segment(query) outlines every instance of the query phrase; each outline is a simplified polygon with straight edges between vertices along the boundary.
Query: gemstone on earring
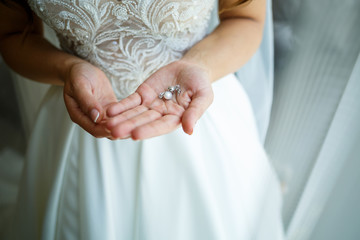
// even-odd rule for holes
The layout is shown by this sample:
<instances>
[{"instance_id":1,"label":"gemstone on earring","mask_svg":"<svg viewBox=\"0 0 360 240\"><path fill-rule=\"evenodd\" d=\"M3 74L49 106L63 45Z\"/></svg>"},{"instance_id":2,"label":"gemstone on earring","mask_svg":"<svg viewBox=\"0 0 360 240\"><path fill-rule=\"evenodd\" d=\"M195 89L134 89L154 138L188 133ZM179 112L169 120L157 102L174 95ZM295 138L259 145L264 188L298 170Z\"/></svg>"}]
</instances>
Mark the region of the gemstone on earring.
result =
<instances>
[{"instance_id":1,"label":"gemstone on earring","mask_svg":"<svg viewBox=\"0 0 360 240\"><path fill-rule=\"evenodd\" d=\"M176 86L169 86L168 89L171 93L175 91L176 90Z\"/></svg>"},{"instance_id":2,"label":"gemstone on earring","mask_svg":"<svg viewBox=\"0 0 360 240\"><path fill-rule=\"evenodd\" d=\"M164 98L168 100L172 99L173 94L169 91L166 91L163 96Z\"/></svg>"},{"instance_id":3,"label":"gemstone on earring","mask_svg":"<svg viewBox=\"0 0 360 240\"><path fill-rule=\"evenodd\" d=\"M161 99L164 97L165 92L161 92L158 97Z\"/></svg>"},{"instance_id":4,"label":"gemstone on earring","mask_svg":"<svg viewBox=\"0 0 360 240\"><path fill-rule=\"evenodd\" d=\"M175 87L175 91L176 89L178 96L181 92L181 90L180 85L176 85Z\"/></svg>"}]
</instances>

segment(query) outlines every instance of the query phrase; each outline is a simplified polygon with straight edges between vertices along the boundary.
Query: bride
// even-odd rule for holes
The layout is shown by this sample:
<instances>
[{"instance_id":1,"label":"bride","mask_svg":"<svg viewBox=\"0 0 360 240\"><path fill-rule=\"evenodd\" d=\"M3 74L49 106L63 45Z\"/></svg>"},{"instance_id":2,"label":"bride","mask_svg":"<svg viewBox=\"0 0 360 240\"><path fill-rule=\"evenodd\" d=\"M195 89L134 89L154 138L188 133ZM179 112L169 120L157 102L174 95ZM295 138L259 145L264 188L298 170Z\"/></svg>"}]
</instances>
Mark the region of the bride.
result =
<instances>
[{"instance_id":1,"label":"bride","mask_svg":"<svg viewBox=\"0 0 360 240\"><path fill-rule=\"evenodd\" d=\"M235 1L229 0L218 1L220 25L207 36L205 32L215 0L122 0L35 0L1 1L0 51L7 64L20 74L36 81L53 84L42 103L30 140L18 198L18 202L11 239L151 239L161 240L256 239L277 240L283 238L280 213L281 203L278 182L259 140L250 103L242 87L232 73L245 64L256 50L261 40L265 14L266 0ZM62 50L55 48L42 37L42 21L56 31Z\"/></svg>"}]
</instances>

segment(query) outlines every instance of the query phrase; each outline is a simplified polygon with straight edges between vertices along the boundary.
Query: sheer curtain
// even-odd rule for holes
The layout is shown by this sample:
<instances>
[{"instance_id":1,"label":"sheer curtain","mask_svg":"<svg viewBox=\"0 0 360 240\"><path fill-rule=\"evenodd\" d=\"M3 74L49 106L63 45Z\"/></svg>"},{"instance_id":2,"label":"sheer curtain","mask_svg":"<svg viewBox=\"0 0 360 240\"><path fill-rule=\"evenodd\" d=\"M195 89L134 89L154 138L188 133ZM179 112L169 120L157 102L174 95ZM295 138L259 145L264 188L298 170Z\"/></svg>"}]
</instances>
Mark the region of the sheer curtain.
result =
<instances>
[{"instance_id":1,"label":"sheer curtain","mask_svg":"<svg viewBox=\"0 0 360 240\"><path fill-rule=\"evenodd\" d=\"M274 100L270 125L266 141L266 148L283 184L284 192L284 218L288 239L293 240L305 240L360 239L359 225L360 221L360 189L357 185L360 179L360 8L360 1L356 0L333 1L323 0L286 1L274 0L274 10L277 42Z\"/></svg>"}]
</instances>

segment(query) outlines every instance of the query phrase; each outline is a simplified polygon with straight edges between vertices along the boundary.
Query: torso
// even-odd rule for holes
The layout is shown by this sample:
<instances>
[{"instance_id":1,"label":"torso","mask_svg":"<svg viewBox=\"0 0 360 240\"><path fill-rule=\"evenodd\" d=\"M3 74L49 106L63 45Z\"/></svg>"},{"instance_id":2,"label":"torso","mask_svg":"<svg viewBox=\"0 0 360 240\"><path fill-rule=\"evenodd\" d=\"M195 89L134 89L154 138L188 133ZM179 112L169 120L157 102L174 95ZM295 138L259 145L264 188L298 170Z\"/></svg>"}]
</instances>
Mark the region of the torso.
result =
<instances>
[{"instance_id":1,"label":"torso","mask_svg":"<svg viewBox=\"0 0 360 240\"><path fill-rule=\"evenodd\" d=\"M87 60L100 68L107 74L113 85L116 94L119 99L123 98L134 92L141 83L159 68L182 57L183 53L204 37L210 13L214 5L214 0L131 0L115 1L93 0L29 0L30 5L43 21L57 32L61 45L64 50Z\"/></svg>"}]
</instances>

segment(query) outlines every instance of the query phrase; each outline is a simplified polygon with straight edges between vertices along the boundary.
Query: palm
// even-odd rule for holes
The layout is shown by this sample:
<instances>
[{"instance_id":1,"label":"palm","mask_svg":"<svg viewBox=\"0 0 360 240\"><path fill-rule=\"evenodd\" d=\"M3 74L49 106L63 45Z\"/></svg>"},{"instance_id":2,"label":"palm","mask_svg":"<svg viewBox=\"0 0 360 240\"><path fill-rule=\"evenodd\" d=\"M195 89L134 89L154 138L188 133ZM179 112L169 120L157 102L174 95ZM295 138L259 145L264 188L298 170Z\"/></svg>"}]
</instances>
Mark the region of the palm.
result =
<instances>
[{"instance_id":1,"label":"palm","mask_svg":"<svg viewBox=\"0 0 360 240\"><path fill-rule=\"evenodd\" d=\"M139 87L136 92L127 98L112 106L108 110L108 114L111 118L108 122L107 127L111 130L112 134L115 138L124 138L131 137L135 139L143 139L165 134L176 129L181 123L185 132L191 134L195 123L202 114L211 103L213 96L212 89L206 72L202 68L187 63L179 62L175 62L162 68L154 74L142 84ZM178 84L181 86L182 92L174 95L172 100L164 100L159 98L159 93L165 91L168 87Z\"/></svg>"}]
</instances>

